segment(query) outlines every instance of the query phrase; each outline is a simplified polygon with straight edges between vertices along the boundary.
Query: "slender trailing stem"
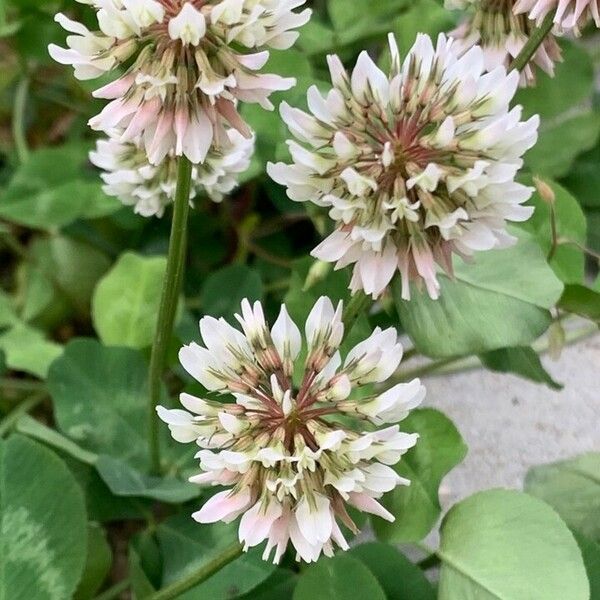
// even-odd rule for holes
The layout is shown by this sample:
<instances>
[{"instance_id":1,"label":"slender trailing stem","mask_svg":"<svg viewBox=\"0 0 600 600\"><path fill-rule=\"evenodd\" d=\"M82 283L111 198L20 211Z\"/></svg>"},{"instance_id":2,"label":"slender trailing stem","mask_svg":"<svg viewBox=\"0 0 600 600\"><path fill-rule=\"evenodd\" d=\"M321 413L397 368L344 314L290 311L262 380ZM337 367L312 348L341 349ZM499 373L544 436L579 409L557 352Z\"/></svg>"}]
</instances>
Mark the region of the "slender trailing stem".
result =
<instances>
[{"instance_id":1,"label":"slender trailing stem","mask_svg":"<svg viewBox=\"0 0 600 600\"><path fill-rule=\"evenodd\" d=\"M8 433L19 420L24 415L41 403L47 396L46 391L40 391L19 403L0 423L0 437L2 437Z\"/></svg>"},{"instance_id":2,"label":"slender trailing stem","mask_svg":"<svg viewBox=\"0 0 600 600\"><path fill-rule=\"evenodd\" d=\"M399 381L407 381L433 373L448 365L461 360L456 358L446 358L434 361L419 367L402 372L399 375Z\"/></svg>"},{"instance_id":3,"label":"slender trailing stem","mask_svg":"<svg viewBox=\"0 0 600 600\"><path fill-rule=\"evenodd\" d=\"M182 594L187 591L206 580L242 554L242 546L239 544L234 544L226 549L220 554L212 560L195 571L190 573L187 577L161 590L149 597L149 600L169 600L177 598Z\"/></svg>"},{"instance_id":4,"label":"slender trailing stem","mask_svg":"<svg viewBox=\"0 0 600 600\"><path fill-rule=\"evenodd\" d=\"M540 26L535 28L531 34L528 40L510 66L511 69L514 69L520 72L525 68L534 55L537 50L551 30L553 26L553 21L555 14L554 10L547 14Z\"/></svg>"},{"instance_id":5,"label":"slender trailing stem","mask_svg":"<svg viewBox=\"0 0 600 600\"><path fill-rule=\"evenodd\" d=\"M245 242L246 249L258 257L274 265L287 269L291 269L292 265L291 261L276 255L266 250L257 244L253 240L249 239Z\"/></svg>"},{"instance_id":6,"label":"slender trailing stem","mask_svg":"<svg viewBox=\"0 0 600 600\"><path fill-rule=\"evenodd\" d=\"M127 578L120 581L110 588L104 592L97 596L96 596L94 600L113 600L117 598L125 591L130 587L131 583L130 579Z\"/></svg>"},{"instance_id":7,"label":"slender trailing stem","mask_svg":"<svg viewBox=\"0 0 600 600\"><path fill-rule=\"evenodd\" d=\"M172 334L177 306L182 284L185 264L187 233L187 225L189 210L189 201L192 173L192 163L185 157L179 158L177 186L174 204L166 273L165 274L156 330L151 354L149 383L150 397L148 413L149 439L149 448L152 467L155 473L160 473L160 465L159 425L155 411L160 399L162 378L165 366L168 345Z\"/></svg>"},{"instance_id":8,"label":"slender trailing stem","mask_svg":"<svg viewBox=\"0 0 600 600\"><path fill-rule=\"evenodd\" d=\"M13 123L13 136L19 162L23 163L27 161L29 153L26 136L25 125L25 118L27 99L29 88L29 77L25 74L20 80L17 86L14 100Z\"/></svg>"},{"instance_id":9,"label":"slender trailing stem","mask_svg":"<svg viewBox=\"0 0 600 600\"><path fill-rule=\"evenodd\" d=\"M557 224L555 204L554 206L553 202L550 206L550 213L551 235L551 247L546 260L551 261L554 257L559 245Z\"/></svg>"},{"instance_id":10,"label":"slender trailing stem","mask_svg":"<svg viewBox=\"0 0 600 600\"><path fill-rule=\"evenodd\" d=\"M557 239L557 245L568 245L573 246L577 248L582 252L591 258L595 259L596 261L600 262L600 253L596 252L590 248L576 241L561 237Z\"/></svg>"},{"instance_id":11,"label":"slender trailing stem","mask_svg":"<svg viewBox=\"0 0 600 600\"><path fill-rule=\"evenodd\" d=\"M419 355L419 353L415 346L404 350L403 355L403 361L406 361L414 357Z\"/></svg>"},{"instance_id":12,"label":"slender trailing stem","mask_svg":"<svg viewBox=\"0 0 600 600\"><path fill-rule=\"evenodd\" d=\"M434 375L436 376L460 373L476 369L481 367L481 363L477 356L469 356L467 357L448 358L431 362L424 365L408 371L400 372L394 378L393 382L403 382L416 377L421 377L427 375ZM600 330L597 324L588 325L566 333L565 346L569 346L597 334ZM539 354L544 354L548 352L550 348L550 342L546 339L542 339L532 345L533 349Z\"/></svg>"},{"instance_id":13,"label":"slender trailing stem","mask_svg":"<svg viewBox=\"0 0 600 600\"><path fill-rule=\"evenodd\" d=\"M357 291L351 298L344 309L343 318L344 326L347 332L351 329L354 322L357 317L371 306L372 302L371 298L362 291Z\"/></svg>"},{"instance_id":14,"label":"slender trailing stem","mask_svg":"<svg viewBox=\"0 0 600 600\"><path fill-rule=\"evenodd\" d=\"M46 390L46 386L43 382L30 380L6 377L7 378L0 378L0 389L6 389L25 392L40 392Z\"/></svg>"}]
</instances>

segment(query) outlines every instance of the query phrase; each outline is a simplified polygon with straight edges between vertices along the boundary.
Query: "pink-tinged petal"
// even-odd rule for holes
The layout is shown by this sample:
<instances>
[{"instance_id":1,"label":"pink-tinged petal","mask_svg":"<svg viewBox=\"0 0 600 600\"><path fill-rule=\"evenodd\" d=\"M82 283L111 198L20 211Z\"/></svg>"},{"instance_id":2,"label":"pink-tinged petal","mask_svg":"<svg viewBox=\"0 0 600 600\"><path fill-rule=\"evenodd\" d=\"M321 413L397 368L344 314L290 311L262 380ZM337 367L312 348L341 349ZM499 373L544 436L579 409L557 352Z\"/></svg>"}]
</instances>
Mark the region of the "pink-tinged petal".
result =
<instances>
[{"instance_id":1,"label":"pink-tinged petal","mask_svg":"<svg viewBox=\"0 0 600 600\"><path fill-rule=\"evenodd\" d=\"M175 152L178 156L182 156L184 153L184 140L189 124L189 116L187 108L180 108L175 112L174 129L176 137L176 143Z\"/></svg>"},{"instance_id":2,"label":"pink-tinged petal","mask_svg":"<svg viewBox=\"0 0 600 600\"><path fill-rule=\"evenodd\" d=\"M203 163L212 144L213 138L213 127L210 120L204 111L198 110L192 115L183 138L183 152L190 160L194 164Z\"/></svg>"},{"instance_id":3,"label":"pink-tinged petal","mask_svg":"<svg viewBox=\"0 0 600 600\"><path fill-rule=\"evenodd\" d=\"M323 544L328 541L331 536L333 524L333 516L331 512L330 503L328 498L320 494L314 494L314 503L309 501L304 495L296 508L295 515L300 531L305 539L312 545Z\"/></svg>"},{"instance_id":4,"label":"pink-tinged petal","mask_svg":"<svg viewBox=\"0 0 600 600\"><path fill-rule=\"evenodd\" d=\"M108 99L114 99L123 97L129 90L134 83L135 79L135 75L127 75L116 80L92 92L92 94L95 98Z\"/></svg>"},{"instance_id":5,"label":"pink-tinged petal","mask_svg":"<svg viewBox=\"0 0 600 600\"><path fill-rule=\"evenodd\" d=\"M145 142L149 161L154 165L160 164L170 151L173 145L174 136L173 127L173 113L163 109L158 119L154 132L151 135L149 130L146 130Z\"/></svg>"},{"instance_id":6,"label":"pink-tinged petal","mask_svg":"<svg viewBox=\"0 0 600 600\"><path fill-rule=\"evenodd\" d=\"M218 98L216 102L216 107L218 111L226 120L229 124L242 134L245 138L251 138L253 134L252 130L242 118L237 111L234 103L229 100L221 98Z\"/></svg>"},{"instance_id":7,"label":"pink-tinged petal","mask_svg":"<svg viewBox=\"0 0 600 600\"><path fill-rule=\"evenodd\" d=\"M240 522L239 531L239 541L245 544L245 549L256 546L265 540L268 536L275 521L281 517L283 511L281 505L275 501L270 501L265 509L264 503L259 501L254 506L244 513Z\"/></svg>"},{"instance_id":8,"label":"pink-tinged petal","mask_svg":"<svg viewBox=\"0 0 600 600\"><path fill-rule=\"evenodd\" d=\"M308 563L315 562L318 560L323 548L323 544L312 544L306 540L300 529L296 518L293 516L290 520L289 529L290 539L293 545L301 559Z\"/></svg>"},{"instance_id":9,"label":"pink-tinged petal","mask_svg":"<svg viewBox=\"0 0 600 600\"><path fill-rule=\"evenodd\" d=\"M395 522L395 517L373 498L366 494L351 492L349 496L348 502L359 510L378 516L390 522Z\"/></svg>"},{"instance_id":10,"label":"pink-tinged petal","mask_svg":"<svg viewBox=\"0 0 600 600\"><path fill-rule=\"evenodd\" d=\"M124 141L130 141L136 139L157 117L160 111L161 105L160 101L157 97L143 103L140 109L135 113L128 126L122 135L121 140Z\"/></svg>"},{"instance_id":11,"label":"pink-tinged petal","mask_svg":"<svg viewBox=\"0 0 600 600\"><path fill-rule=\"evenodd\" d=\"M314 257L327 262L335 262L341 259L355 243L350 236L348 232L336 230L318 245L311 253Z\"/></svg>"},{"instance_id":12,"label":"pink-tinged petal","mask_svg":"<svg viewBox=\"0 0 600 600\"><path fill-rule=\"evenodd\" d=\"M220 521L231 522L251 505L251 494L250 489L246 488L234 494L228 490L223 491L216 494L205 503L199 511L193 513L192 517L199 523L214 523Z\"/></svg>"}]
</instances>

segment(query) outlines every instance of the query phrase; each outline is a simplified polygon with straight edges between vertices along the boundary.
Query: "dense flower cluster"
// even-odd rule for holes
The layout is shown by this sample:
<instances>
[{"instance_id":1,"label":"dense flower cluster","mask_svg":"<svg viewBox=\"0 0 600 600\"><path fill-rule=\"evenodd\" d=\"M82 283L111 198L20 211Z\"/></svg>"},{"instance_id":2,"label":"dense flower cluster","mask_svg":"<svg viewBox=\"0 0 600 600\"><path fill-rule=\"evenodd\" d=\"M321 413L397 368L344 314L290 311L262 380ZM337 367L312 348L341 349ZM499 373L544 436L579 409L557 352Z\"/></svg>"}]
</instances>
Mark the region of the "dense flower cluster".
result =
<instances>
[{"instance_id":1,"label":"dense flower cluster","mask_svg":"<svg viewBox=\"0 0 600 600\"><path fill-rule=\"evenodd\" d=\"M519 3L512 0L451 0L446 6L457 8L468 8L470 13L464 22L449 35L457 40L458 47L464 52L477 44L483 51L485 69L489 71L501 64L508 69L513 60L517 57L527 42L536 25L527 15L515 12ZM521 73L521 85L533 85L536 80L536 65L553 77L555 64L562 60L561 50L554 36L549 34L545 38Z\"/></svg>"},{"instance_id":2,"label":"dense flower cluster","mask_svg":"<svg viewBox=\"0 0 600 600\"><path fill-rule=\"evenodd\" d=\"M549 13L554 13L553 22L556 24L559 31L572 31L576 34L580 34L580 29L593 19L596 26L600 28L600 0L516 0L514 10L516 14L526 13L529 19L535 20L539 25Z\"/></svg>"},{"instance_id":3,"label":"dense flower cluster","mask_svg":"<svg viewBox=\"0 0 600 600\"><path fill-rule=\"evenodd\" d=\"M515 182L514 178L522 163L521 155L537 141L538 117L521 122L521 107L508 108L518 85L519 74L498 67L485 74L483 51L476 46L462 54L456 42L440 34L436 47L428 36L420 34L402 64L394 38L390 36L392 64L389 75L385 75L364 51L350 76L337 56L327 57L334 87L324 98L314 85L307 94L310 114L282 103L281 113L297 141L288 142L294 164L270 164L267 169L274 180L286 186L288 195L294 201L309 201L328 208L336 230L313 251L314 256L342 267L355 263L351 287L377 297L384 291L398 269L401 273L403 298L410 298L410 281L424 282L431 298L437 298L440 290L435 263L451 274L453 252L468 257L476 251L501 247L513 242L506 230L506 221L525 221L533 209L521 205L530 197L532 189Z\"/></svg>"},{"instance_id":4,"label":"dense flower cluster","mask_svg":"<svg viewBox=\"0 0 600 600\"><path fill-rule=\"evenodd\" d=\"M273 108L268 96L275 91L288 89L294 85L295 79L259 73L269 57L268 48L287 49L294 43L298 35L294 30L306 23L311 11L293 12L307 0L77 0L96 8L100 31L90 31L82 24L59 14L55 18L71 35L67 37L68 50L52 44L49 49L53 58L59 62L73 65L78 79L91 79L114 70L126 61L132 64L117 80L97 90L93 95L112 101L89 123L94 129L108 132L118 127L123 130L121 141L128 143L140 137L151 163L157 165L172 152L179 156L185 155L195 164L203 162L214 142L218 147L228 142L225 122L248 138L252 133L237 111L237 101L258 103L268 110Z\"/></svg>"},{"instance_id":5,"label":"dense flower cluster","mask_svg":"<svg viewBox=\"0 0 600 600\"><path fill-rule=\"evenodd\" d=\"M195 483L226 486L227 490L216 493L193 517L200 522L232 521L242 514L238 534L246 549L267 542L263 557L267 561L274 549L274 561L278 563L290 540L300 558L309 563L333 552L333 544L348 548L337 520L356 533L357 529L346 511L346 504L393 521L393 517L377 500L386 492L409 483L391 468L417 440L417 435L400 432L397 423L421 402L426 392L418 379L391 387L387 392L366 396L369 385L387 380L397 368L403 354L394 329L375 330L370 337L350 350L343 362L338 349L344 334L341 302L336 309L328 298L319 298L306 321L305 340L283 306L273 328L267 326L260 303L242 302L242 314L237 316L242 332L222 320L206 317L199 322L205 348L194 343L181 349L180 360L185 370L210 391L234 396L235 402L216 402L182 394L181 401L186 410L158 408L158 415L169 425L173 438L182 443L196 442L201 448L197 455L203 473L190 479ZM300 357L304 357L302 374L299 368ZM358 432L351 424L361 424Z\"/></svg>"},{"instance_id":6,"label":"dense flower cluster","mask_svg":"<svg viewBox=\"0 0 600 600\"><path fill-rule=\"evenodd\" d=\"M120 142L121 135L119 131L97 142L96 149L90 153L90 161L104 171L101 176L105 184L103 189L108 195L117 197L123 204L135 207L135 212L144 216L162 216L166 206L174 201L177 183L177 160L172 152L158 165L149 164L140 139L129 142ZM248 169L254 150L254 137L246 138L233 128L227 131L228 144L210 150L202 164L193 165L190 195L190 200L201 194L207 194L214 202L219 202L237 186L239 175Z\"/></svg>"}]
</instances>

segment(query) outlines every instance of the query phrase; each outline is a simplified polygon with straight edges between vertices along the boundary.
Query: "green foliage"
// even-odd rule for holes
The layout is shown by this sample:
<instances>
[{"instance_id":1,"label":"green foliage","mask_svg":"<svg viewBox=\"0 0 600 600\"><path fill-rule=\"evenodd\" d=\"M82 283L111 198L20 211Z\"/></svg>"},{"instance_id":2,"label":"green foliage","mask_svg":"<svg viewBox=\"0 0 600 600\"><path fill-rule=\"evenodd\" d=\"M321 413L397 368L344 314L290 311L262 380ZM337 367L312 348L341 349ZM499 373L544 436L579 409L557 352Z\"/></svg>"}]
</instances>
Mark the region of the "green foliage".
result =
<instances>
[{"instance_id":1,"label":"green foliage","mask_svg":"<svg viewBox=\"0 0 600 600\"><path fill-rule=\"evenodd\" d=\"M155 331L163 279L166 268L166 259L162 257L144 257L125 252L119 259L108 274L99 282L94 292L92 316L95 328L102 342L108 345L124 346L129 348L142 349L151 345Z\"/></svg>"},{"instance_id":2,"label":"green foliage","mask_svg":"<svg viewBox=\"0 0 600 600\"><path fill-rule=\"evenodd\" d=\"M435 600L435 593L433 587L420 569L406 558L398 549L393 546L381 543L374 542L359 545L351 549L349 554L358 559L367 566L370 571L375 575L388 600Z\"/></svg>"},{"instance_id":3,"label":"green foliage","mask_svg":"<svg viewBox=\"0 0 600 600\"><path fill-rule=\"evenodd\" d=\"M593 147L598 139L600 132L600 115L590 107L588 102L594 86L594 70L590 56L584 49L570 42L563 41L562 45L564 52L564 62L557 67L554 79L540 73L536 86L520 90L515 101L524 106L524 116L538 114L542 118L538 143L526 155L526 163L534 173L556 178L566 175L578 154Z\"/></svg>"},{"instance_id":4,"label":"green foliage","mask_svg":"<svg viewBox=\"0 0 600 600\"><path fill-rule=\"evenodd\" d=\"M86 562L82 578L78 586L74 596L74 600L85 600L93 598L102 585L108 574L113 560L112 550L107 540L104 529L96 523L90 523L88 527L88 545Z\"/></svg>"},{"instance_id":5,"label":"green foliage","mask_svg":"<svg viewBox=\"0 0 600 600\"><path fill-rule=\"evenodd\" d=\"M593 149L580 155L575 162L568 175L562 180L566 188L569 189L578 200L581 205L587 208L600 208L600 173L598 167L600 160L600 144L597 144Z\"/></svg>"},{"instance_id":6,"label":"green foliage","mask_svg":"<svg viewBox=\"0 0 600 600\"><path fill-rule=\"evenodd\" d=\"M98 218L115 212L120 206L117 199L106 196L102 190L101 182L91 171L86 173L83 168L87 161L87 153L86 146L81 144L71 144L59 148L43 149L34 152L26 163L18 168L0 198L0 216L8 220L37 229L52 230L69 224L80 218L85 219Z\"/></svg>"},{"instance_id":7,"label":"green foliage","mask_svg":"<svg viewBox=\"0 0 600 600\"><path fill-rule=\"evenodd\" d=\"M570 460L562 461L554 464L535 467L528 472L526 482L526 491L550 504L561 516L570 527L595 541L600 543L600 453L589 453Z\"/></svg>"},{"instance_id":8,"label":"green foliage","mask_svg":"<svg viewBox=\"0 0 600 600\"><path fill-rule=\"evenodd\" d=\"M506 347L528 345L543 333L552 321L549 311L560 297L563 287L548 265L538 245L527 236L519 233L519 243L511 248L480 253L470 265L455 260L455 280L440 276L441 288L439 301L430 299L425 292L414 290L412 301L402 301L399 281L394 287L394 295L401 322L420 351L431 357L447 357L477 354Z\"/></svg>"},{"instance_id":9,"label":"green foliage","mask_svg":"<svg viewBox=\"0 0 600 600\"><path fill-rule=\"evenodd\" d=\"M587 231L586 218L577 200L563 187L550 180L543 180L551 189L555 197L552 206L541 198L538 192L534 193L530 202L535 208L535 212L529 220L522 224L522 228L530 232L534 237L547 257L556 275L565 283L582 283L584 279L584 270L585 258L583 252L575 244L585 245ZM556 240L553 239L553 218L554 222ZM527 184L533 184L533 180L527 180Z\"/></svg>"},{"instance_id":10,"label":"green foliage","mask_svg":"<svg viewBox=\"0 0 600 600\"><path fill-rule=\"evenodd\" d=\"M297 575L293 572L283 568L279 568L267 579L253 590L244 596L240 596L240 600L279 600L282 598L291 598L297 582Z\"/></svg>"},{"instance_id":11,"label":"green foliage","mask_svg":"<svg viewBox=\"0 0 600 600\"><path fill-rule=\"evenodd\" d=\"M466 598L480 598L504 600L521 600L528 597L549 600L587 600L589 596L589 585L579 548L569 529L553 510L541 501L516 491L492 490L473 495L454 506L446 516L441 528L440 557L442 561L438 600L462 600Z\"/></svg>"},{"instance_id":12,"label":"green foliage","mask_svg":"<svg viewBox=\"0 0 600 600\"><path fill-rule=\"evenodd\" d=\"M335 300L342 300L346 306L351 296L348 287L350 281L348 271L333 271L330 265L308 258L298 260L294 263L288 291L284 299L287 308L292 319L299 325L305 323L310 311L320 296L327 296ZM369 335L370 327L365 316L361 314L355 321L347 335L341 350L346 351Z\"/></svg>"},{"instance_id":13,"label":"green foliage","mask_svg":"<svg viewBox=\"0 0 600 600\"><path fill-rule=\"evenodd\" d=\"M493 351L480 355L480 359L484 366L489 369L497 372L506 373L512 373L537 383L543 383L552 389L556 390L560 390L563 386L554 381L544 368L538 355L531 347L513 347Z\"/></svg>"},{"instance_id":14,"label":"green foliage","mask_svg":"<svg viewBox=\"0 0 600 600\"><path fill-rule=\"evenodd\" d=\"M301 574L294 592L293 600L312 600L316 598L324 600L362 600L366 598L373 600L386 600L386 596L375 575L363 564L358 559L345 555L339 555L333 558L322 559L316 564L308 568Z\"/></svg>"},{"instance_id":15,"label":"green foliage","mask_svg":"<svg viewBox=\"0 0 600 600\"><path fill-rule=\"evenodd\" d=\"M251 301L261 299L263 294L263 287L260 275L255 269L242 265L234 264L213 273L207 279L202 292L202 305L204 313L217 317L233 318L234 314L239 312L241 301L245 298ZM232 293L224 293L224 290L230 290Z\"/></svg>"},{"instance_id":16,"label":"green foliage","mask_svg":"<svg viewBox=\"0 0 600 600\"><path fill-rule=\"evenodd\" d=\"M586 569L590 585L590 600L600 600L600 544L590 540L580 533L574 532L575 538L579 546Z\"/></svg>"},{"instance_id":17,"label":"green foliage","mask_svg":"<svg viewBox=\"0 0 600 600\"><path fill-rule=\"evenodd\" d=\"M453 14L447 10L439 3L434 0L419 0L412 3L408 3L407 9L400 16L395 19L393 30L396 36L400 52L403 56L409 51L413 43L416 32L427 33L434 39L439 33L446 32L452 28L455 20Z\"/></svg>"},{"instance_id":18,"label":"green foliage","mask_svg":"<svg viewBox=\"0 0 600 600\"><path fill-rule=\"evenodd\" d=\"M411 480L410 486L400 486L385 496L382 502L395 517L395 521L390 523L381 519L375 519L373 524L378 537L386 541L401 542L415 542L424 538L435 525L441 513L438 490L444 476L466 457L467 447L453 423L441 413L433 409L420 409L412 412L402 423L402 431L419 433L419 442L400 461L395 468L399 475Z\"/></svg>"},{"instance_id":19,"label":"green foliage","mask_svg":"<svg viewBox=\"0 0 600 600\"><path fill-rule=\"evenodd\" d=\"M195 486L186 483L177 478L153 476L146 474L120 458L116 458L106 455L100 455L95 463L96 469L113 494L126 497L140 497L158 500L167 503L180 503L198 497L198 490Z\"/></svg>"},{"instance_id":20,"label":"green foliage","mask_svg":"<svg viewBox=\"0 0 600 600\"><path fill-rule=\"evenodd\" d=\"M63 356L53 364L48 377L48 386L54 402L56 420L60 430L84 449L97 455L93 462L100 475L114 495L147 497L169 502L183 502L198 495L196 487L173 476L160 478L148 476L148 422L146 408L148 389L147 363L141 355L133 349L104 347L94 340L79 339L68 343Z\"/></svg>"},{"instance_id":21,"label":"green foliage","mask_svg":"<svg viewBox=\"0 0 600 600\"><path fill-rule=\"evenodd\" d=\"M56 420L60 430L87 450L99 454L108 454L140 467L146 464L145 440L147 435L147 421L142 417L147 391L147 366L142 356L132 350L121 348L106 348L94 340L80 339L68 343L63 356L54 363L48 377L48 386L54 403Z\"/></svg>"},{"instance_id":22,"label":"green foliage","mask_svg":"<svg viewBox=\"0 0 600 600\"><path fill-rule=\"evenodd\" d=\"M213 525L196 526L190 515L186 514L169 518L158 527L156 534L163 558L162 584L167 585L183 578L186 574L203 566L237 541L237 529L235 525L218 523ZM202 600L206 598L213 600L226 600L249 592L268 578L275 569L274 565L261 559L261 551L256 548L239 557L203 583L180 596L181 600Z\"/></svg>"},{"instance_id":23,"label":"green foliage","mask_svg":"<svg viewBox=\"0 0 600 600\"><path fill-rule=\"evenodd\" d=\"M61 346L46 339L41 332L24 324L18 324L0 336L0 348L4 353L7 366L17 371L22 371L43 378L47 375L50 364L63 352Z\"/></svg>"},{"instance_id":24,"label":"green foliage","mask_svg":"<svg viewBox=\"0 0 600 600\"><path fill-rule=\"evenodd\" d=\"M89 313L92 293L98 281L110 267L110 261L104 253L88 244L63 236L53 236L49 238L38 238L31 247L31 251L33 262L53 288L55 294L52 299L61 298L67 303L67 308L79 315L87 317Z\"/></svg>"},{"instance_id":25,"label":"green foliage","mask_svg":"<svg viewBox=\"0 0 600 600\"><path fill-rule=\"evenodd\" d=\"M600 293L582 285L571 285L566 287L564 292L558 304L559 308L571 313L577 314L594 321L600 322Z\"/></svg>"},{"instance_id":26,"label":"green foliage","mask_svg":"<svg viewBox=\"0 0 600 600\"><path fill-rule=\"evenodd\" d=\"M65 465L50 451L32 441L20 436L15 436L0 444L0 598L46 598L50 600L64 600L71 597L84 570L87 544L87 528L85 506L82 492Z\"/></svg>"}]
</instances>

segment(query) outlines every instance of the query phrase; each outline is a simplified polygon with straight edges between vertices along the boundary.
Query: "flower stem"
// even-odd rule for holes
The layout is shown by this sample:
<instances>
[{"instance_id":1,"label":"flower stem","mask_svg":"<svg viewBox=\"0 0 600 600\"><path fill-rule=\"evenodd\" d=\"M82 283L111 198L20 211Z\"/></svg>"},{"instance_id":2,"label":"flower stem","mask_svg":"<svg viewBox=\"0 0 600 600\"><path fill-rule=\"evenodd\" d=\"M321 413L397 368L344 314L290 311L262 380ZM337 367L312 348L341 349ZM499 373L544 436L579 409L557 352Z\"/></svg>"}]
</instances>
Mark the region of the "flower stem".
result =
<instances>
[{"instance_id":1,"label":"flower stem","mask_svg":"<svg viewBox=\"0 0 600 600\"><path fill-rule=\"evenodd\" d=\"M406 382L418 377L422 377L436 372L442 368L448 365L461 360L461 358L445 358L427 363L424 365L402 372L400 372L397 378L399 382Z\"/></svg>"},{"instance_id":2,"label":"flower stem","mask_svg":"<svg viewBox=\"0 0 600 600\"><path fill-rule=\"evenodd\" d=\"M26 162L29 155L29 151L27 143L25 127L25 115L27 102L27 98L29 90L29 77L25 74L20 80L17 86L14 100L13 123L13 138L19 161L21 164Z\"/></svg>"},{"instance_id":3,"label":"flower stem","mask_svg":"<svg viewBox=\"0 0 600 600\"><path fill-rule=\"evenodd\" d=\"M26 414L47 398L47 391L39 391L21 402L8 414L0 424L0 437L2 437L12 430L12 429L22 416Z\"/></svg>"},{"instance_id":4,"label":"flower stem","mask_svg":"<svg viewBox=\"0 0 600 600\"><path fill-rule=\"evenodd\" d=\"M242 547L239 543L228 547L221 553L212 560L195 571L191 572L188 576L181 580L172 584L149 597L149 600L169 600L177 598L182 594L187 591L206 580L242 554Z\"/></svg>"},{"instance_id":5,"label":"flower stem","mask_svg":"<svg viewBox=\"0 0 600 600\"><path fill-rule=\"evenodd\" d=\"M371 306L372 302L371 298L362 291L357 291L351 298L344 310L342 319L344 324L345 330L348 332L352 327L357 317Z\"/></svg>"},{"instance_id":6,"label":"flower stem","mask_svg":"<svg viewBox=\"0 0 600 600\"><path fill-rule=\"evenodd\" d=\"M173 213L167 264L155 335L151 353L149 382L150 396L148 415L149 427L149 445L151 465L154 472L159 473L161 465L160 458L159 425L155 410L160 400L162 377L164 371L168 346L172 334L177 306L184 274L187 236L187 223L189 211L189 201L192 173L192 163L185 157L180 157L178 165L178 178Z\"/></svg>"},{"instance_id":7,"label":"flower stem","mask_svg":"<svg viewBox=\"0 0 600 600\"><path fill-rule=\"evenodd\" d=\"M94 600L113 600L117 598L125 591L131 586L131 582L129 578L125 578L127 579L122 580L104 592L94 598Z\"/></svg>"},{"instance_id":8,"label":"flower stem","mask_svg":"<svg viewBox=\"0 0 600 600\"><path fill-rule=\"evenodd\" d=\"M511 64L510 69L514 69L520 72L525 68L534 55L537 50L553 27L554 11L548 13L541 24L533 30L528 40Z\"/></svg>"},{"instance_id":9,"label":"flower stem","mask_svg":"<svg viewBox=\"0 0 600 600\"><path fill-rule=\"evenodd\" d=\"M38 392L45 391L46 387L43 382L31 380L6 377L4 378L0 378L0 389L8 389L12 391L31 392Z\"/></svg>"}]
</instances>

